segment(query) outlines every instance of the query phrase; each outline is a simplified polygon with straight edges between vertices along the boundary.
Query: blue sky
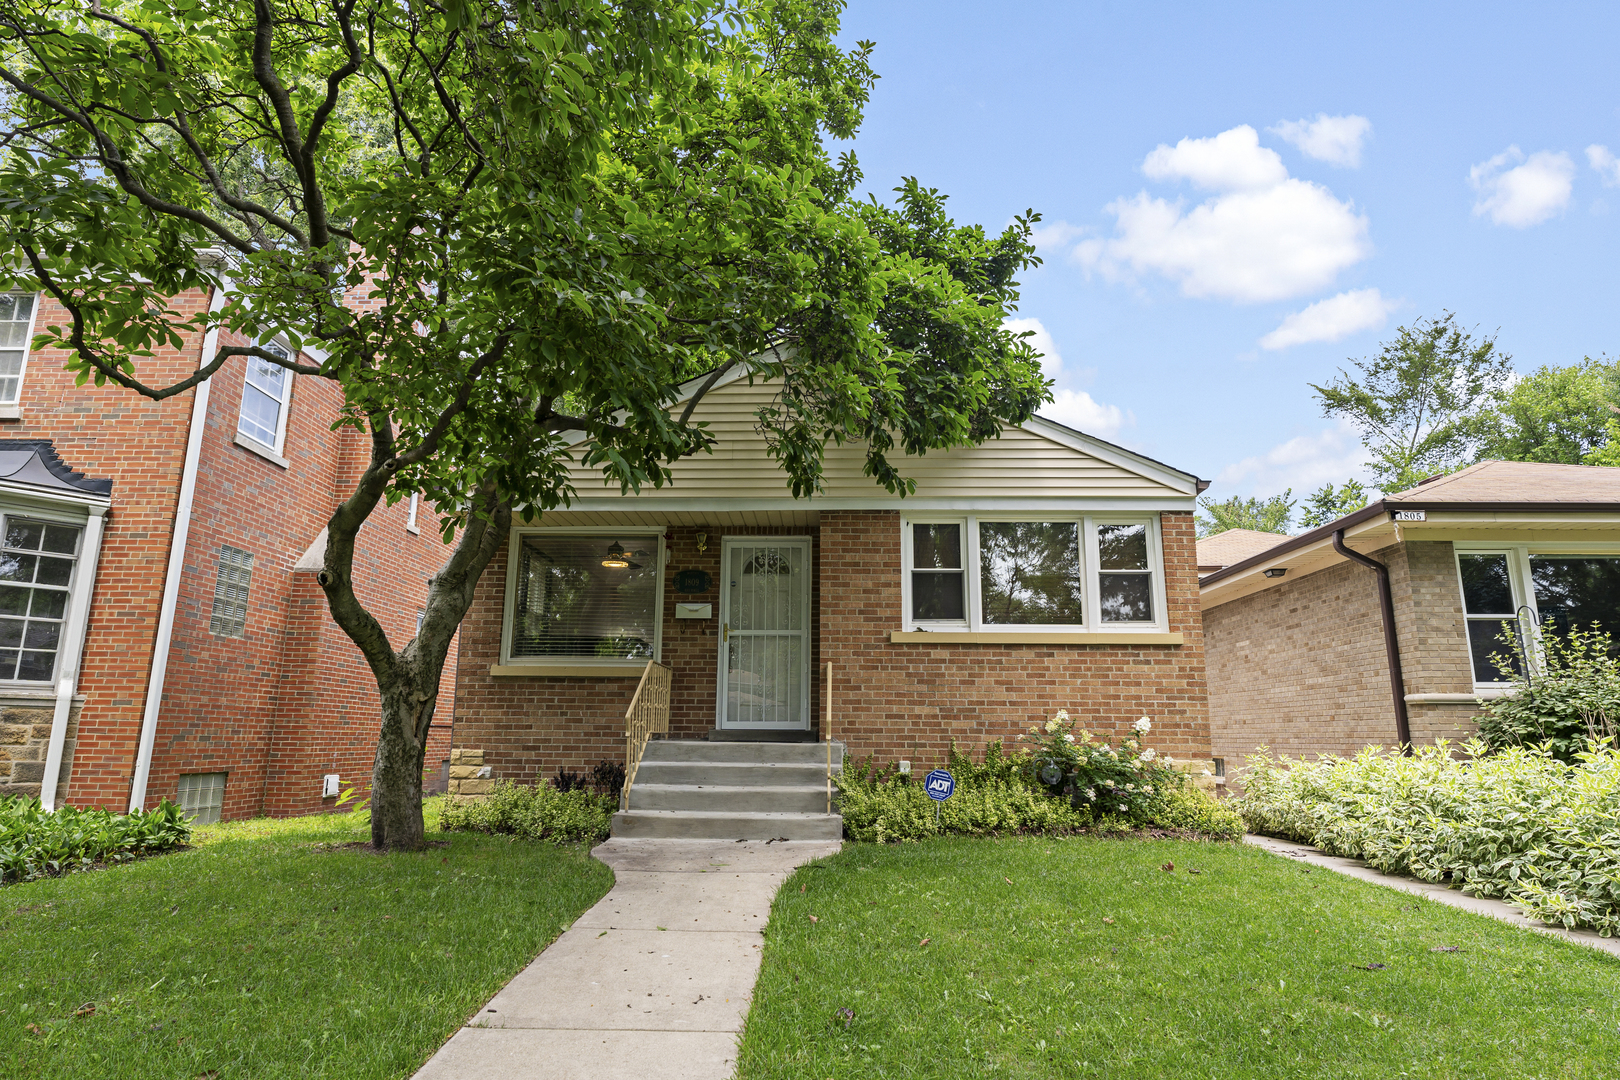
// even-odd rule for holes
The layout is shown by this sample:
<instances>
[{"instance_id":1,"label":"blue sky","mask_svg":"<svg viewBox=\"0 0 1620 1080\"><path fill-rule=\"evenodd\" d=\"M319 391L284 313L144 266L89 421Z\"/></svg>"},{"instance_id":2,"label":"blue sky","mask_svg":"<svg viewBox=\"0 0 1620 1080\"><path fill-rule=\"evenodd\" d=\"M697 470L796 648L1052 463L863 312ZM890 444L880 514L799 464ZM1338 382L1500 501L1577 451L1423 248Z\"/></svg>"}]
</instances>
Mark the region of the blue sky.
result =
<instances>
[{"instance_id":1,"label":"blue sky","mask_svg":"<svg viewBox=\"0 0 1620 1080\"><path fill-rule=\"evenodd\" d=\"M1413 319L1453 310L1464 324L1495 335L1521 372L1620 351L1615 291L1620 223L1620 70L1611 52L1620 35L1620 5L1280 4L1165 5L854 0L843 17L843 40L873 39L879 80L856 149L869 189L883 196L906 174L949 194L954 216L998 229L1027 207L1042 213L1041 268L1025 276L1020 316L1040 331L1060 398L1045 413L1215 481L1210 496L1305 491L1358 474L1363 454L1353 431L1322 417L1309 389Z\"/></svg>"}]
</instances>

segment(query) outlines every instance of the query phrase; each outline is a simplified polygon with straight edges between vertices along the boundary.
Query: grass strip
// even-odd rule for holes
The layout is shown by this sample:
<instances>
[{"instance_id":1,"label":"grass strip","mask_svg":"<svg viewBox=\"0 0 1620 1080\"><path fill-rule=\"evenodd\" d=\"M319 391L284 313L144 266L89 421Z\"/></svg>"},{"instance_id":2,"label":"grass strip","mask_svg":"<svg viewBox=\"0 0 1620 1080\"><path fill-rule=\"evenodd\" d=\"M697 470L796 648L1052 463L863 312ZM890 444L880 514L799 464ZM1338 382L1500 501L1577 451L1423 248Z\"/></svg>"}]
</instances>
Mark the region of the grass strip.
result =
<instances>
[{"instance_id":1,"label":"grass strip","mask_svg":"<svg viewBox=\"0 0 1620 1080\"><path fill-rule=\"evenodd\" d=\"M762 971L738 1056L741 1080L894 1077L1240 1077L1611 1078L1620 1074L1620 962L1600 953L1422 899L1281 859L1249 846L1174 841L1112 841L1083 838L946 839L910 845L850 845L838 856L798 869L773 904Z\"/></svg>"},{"instance_id":2,"label":"grass strip","mask_svg":"<svg viewBox=\"0 0 1620 1080\"><path fill-rule=\"evenodd\" d=\"M366 813L233 823L199 829L193 849L104 870L0 888L0 1074L8 1078L107 1077L152 1078L407 1077L484 1002L611 886L611 872L580 848L476 834L436 834L437 805L429 804L430 839L447 842L422 853L379 856L360 845L370 834Z\"/></svg>"}]
</instances>

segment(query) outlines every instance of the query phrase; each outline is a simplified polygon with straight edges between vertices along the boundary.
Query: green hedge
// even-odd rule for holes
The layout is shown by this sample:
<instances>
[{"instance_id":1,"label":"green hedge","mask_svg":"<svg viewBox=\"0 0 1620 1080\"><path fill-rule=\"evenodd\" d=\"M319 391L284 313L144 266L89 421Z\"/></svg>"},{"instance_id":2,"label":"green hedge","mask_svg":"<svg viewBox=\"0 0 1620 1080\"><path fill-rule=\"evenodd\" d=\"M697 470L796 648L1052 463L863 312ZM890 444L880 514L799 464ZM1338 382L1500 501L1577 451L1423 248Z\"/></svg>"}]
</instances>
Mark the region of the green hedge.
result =
<instances>
[{"instance_id":1,"label":"green hedge","mask_svg":"<svg viewBox=\"0 0 1620 1080\"><path fill-rule=\"evenodd\" d=\"M1412 756L1388 755L1371 748L1353 758L1324 757L1311 763L1259 754L1242 776L1246 794L1234 801L1251 831L1310 843L1334 855L1360 858L1381 871L1454 885L1471 894L1505 899L1532 917L1549 924L1592 927L1607 936L1620 930L1620 753L1609 747L1579 753L1571 766L1542 749L1515 747L1490 755L1483 741L1471 740L1456 757L1451 746L1419 747Z\"/></svg>"},{"instance_id":2,"label":"green hedge","mask_svg":"<svg viewBox=\"0 0 1620 1080\"><path fill-rule=\"evenodd\" d=\"M440 816L440 828L445 831L471 831L517 835L528 839L564 843L605 840L609 835L612 815L618 807L615 799L582 789L560 792L546 784L526 788L510 781L499 781L490 795L478 799L448 800Z\"/></svg>"},{"instance_id":3,"label":"green hedge","mask_svg":"<svg viewBox=\"0 0 1620 1080\"><path fill-rule=\"evenodd\" d=\"M179 807L165 800L156 809L120 815L106 810L64 807L53 812L44 809L37 798L0 797L0 884L92 868L97 864L116 863L185 846L191 835L191 826Z\"/></svg>"}]
</instances>

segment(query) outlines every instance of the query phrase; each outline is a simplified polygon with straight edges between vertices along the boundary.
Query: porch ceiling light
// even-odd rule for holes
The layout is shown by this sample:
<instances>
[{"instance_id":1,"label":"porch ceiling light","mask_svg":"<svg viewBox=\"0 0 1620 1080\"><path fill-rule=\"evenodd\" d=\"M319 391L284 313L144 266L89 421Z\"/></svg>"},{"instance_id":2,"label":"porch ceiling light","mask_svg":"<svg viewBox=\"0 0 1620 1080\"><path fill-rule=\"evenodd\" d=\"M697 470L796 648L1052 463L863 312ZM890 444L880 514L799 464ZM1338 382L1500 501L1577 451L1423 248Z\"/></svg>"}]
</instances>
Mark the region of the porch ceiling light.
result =
<instances>
[{"instance_id":1,"label":"porch ceiling light","mask_svg":"<svg viewBox=\"0 0 1620 1080\"><path fill-rule=\"evenodd\" d=\"M601 563L603 567L619 569L630 567L630 563L621 544L615 541L610 547Z\"/></svg>"},{"instance_id":2,"label":"porch ceiling light","mask_svg":"<svg viewBox=\"0 0 1620 1080\"><path fill-rule=\"evenodd\" d=\"M1283 567L1272 567L1264 570L1262 575L1268 578L1281 578L1286 574L1287 570Z\"/></svg>"}]
</instances>

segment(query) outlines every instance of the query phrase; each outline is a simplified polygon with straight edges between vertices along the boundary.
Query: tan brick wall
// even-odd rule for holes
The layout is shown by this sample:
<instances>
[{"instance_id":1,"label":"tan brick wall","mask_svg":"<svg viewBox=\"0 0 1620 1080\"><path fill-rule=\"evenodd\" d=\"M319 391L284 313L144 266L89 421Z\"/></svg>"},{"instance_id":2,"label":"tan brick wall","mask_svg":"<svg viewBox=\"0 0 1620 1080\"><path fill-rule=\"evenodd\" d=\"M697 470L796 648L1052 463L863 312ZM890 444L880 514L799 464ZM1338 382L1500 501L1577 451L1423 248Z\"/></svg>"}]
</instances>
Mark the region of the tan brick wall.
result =
<instances>
[{"instance_id":1,"label":"tan brick wall","mask_svg":"<svg viewBox=\"0 0 1620 1080\"><path fill-rule=\"evenodd\" d=\"M1394 746L1396 735L1375 572L1347 561L1204 612L1213 750L1234 770L1261 744L1288 755L1353 754L1368 745ZM1461 602L1451 543L1427 541L1392 545L1371 555L1389 566L1406 693L1471 693L1472 687ZM1474 706L1413 704L1408 706L1412 740L1421 744L1471 734Z\"/></svg>"}]
</instances>

